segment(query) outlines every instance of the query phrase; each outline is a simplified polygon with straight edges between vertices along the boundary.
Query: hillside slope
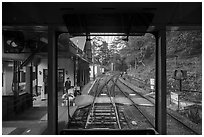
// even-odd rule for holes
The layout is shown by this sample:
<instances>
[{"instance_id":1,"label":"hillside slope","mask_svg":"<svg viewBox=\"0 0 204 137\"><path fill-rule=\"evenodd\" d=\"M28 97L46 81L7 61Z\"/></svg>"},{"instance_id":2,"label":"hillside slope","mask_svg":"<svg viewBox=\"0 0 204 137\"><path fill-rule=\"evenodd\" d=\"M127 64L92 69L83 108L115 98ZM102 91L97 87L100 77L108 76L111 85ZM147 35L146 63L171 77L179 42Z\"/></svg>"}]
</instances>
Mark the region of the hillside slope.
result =
<instances>
[{"instance_id":1,"label":"hillside slope","mask_svg":"<svg viewBox=\"0 0 204 137\"><path fill-rule=\"evenodd\" d=\"M187 79L182 82L182 89L183 91L181 95L182 95L182 98L184 98L187 100L195 102L201 102L202 98L201 94L202 92L202 57L199 53L197 56L189 57L191 58L182 57L177 59L177 64L175 58L167 58L166 64L167 74L167 90L168 94L170 91L176 92L179 91L179 81L174 79L173 76L174 72L176 69L187 70ZM144 65L140 65L137 69L131 68L131 70L127 73L134 75L138 78L143 80L146 81L147 85L150 86L150 78L155 78L155 62L154 60L150 61L146 60L145 63L145 67Z\"/></svg>"}]
</instances>

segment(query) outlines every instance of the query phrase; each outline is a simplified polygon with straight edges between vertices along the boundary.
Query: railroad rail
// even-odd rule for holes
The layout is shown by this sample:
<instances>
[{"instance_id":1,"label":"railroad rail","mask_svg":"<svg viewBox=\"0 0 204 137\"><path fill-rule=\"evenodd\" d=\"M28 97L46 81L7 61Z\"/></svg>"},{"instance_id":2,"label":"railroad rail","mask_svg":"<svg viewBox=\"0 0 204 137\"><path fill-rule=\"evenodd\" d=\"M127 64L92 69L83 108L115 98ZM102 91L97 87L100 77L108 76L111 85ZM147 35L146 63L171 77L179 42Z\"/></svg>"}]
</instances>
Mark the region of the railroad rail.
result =
<instances>
[{"instance_id":1,"label":"railroad rail","mask_svg":"<svg viewBox=\"0 0 204 137\"><path fill-rule=\"evenodd\" d=\"M116 106L113 100L110 95L110 92L107 86L107 85L112 78L112 75L109 79L105 79L105 82L95 93L94 99L86 122L85 129L92 129L94 128L99 129L97 128L104 129L113 129L117 128L121 129L121 126L119 120ZM103 103L99 103L97 99L95 99L100 97L101 96L105 96L103 95L107 95L107 97L109 97L110 102ZM107 100L107 98L105 99Z\"/></svg>"},{"instance_id":2,"label":"railroad rail","mask_svg":"<svg viewBox=\"0 0 204 137\"><path fill-rule=\"evenodd\" d=\"M86 107L82 108L77 111L76 110L76 115L74 116L69 124L69 128L88 129L119 129L117 130L124 129L137 129L137 125L138 123L132 118L127 117L126 114L131 113L130 109L129 112L124 105L119 104L115 102L115 95L116 89L117 87L117 92L121 92L120 94L129 99L136 108L135 112L137 112L137 115L142 115L143 122L145 123L146 127L151 128L153 127L151 122L148 123L149 120L142 113L136 105L122 90L118 90L118 88L116 84L116 82L119 76L117 75L113 75L104 79L102 78L97 81L97 86L92 104ZM93 95L94 92L89 93ZM124 113L125 109L127 113ZM75 116L78 114L78 117ZM100 84L98 83L102 83L102 85Z\"/></svg>"},{"instance_id":3,"label":"railroad rail","mask_svg":"<svg viewBox=\"0 0 204 137\"><path fill-rule=\"evenodd\" d=\"M193 132L191 133L198 135L202 133L198 133L200 132L194 129L188 125L186 124L178 118L175 116L170 112L172 110L167 110L167 115L173 119L174 120L178 122L176 123L179 123L188 130L190 130L190 132ZM137 92L133 89L127 85L123 83L123 82L119 80L120 82L135 93L142 97L146 99L154 105L155 105L154 101L151 99L145 96L140 93Z\"/></svg>"},{"instance_id":4,"label":"railroad rail","mask_svg":"<svg viewBox=\"0 0 204 137\"><path fill-rule=\"evenodd\" d=\"M134 102L130 97L131 96L127 95L124 91L122 91L120 87L116 84L117 80L115 82L113 81L115 85L122 94L132 102L132 105L134 105L136 109L137 108L139 110L140 114L144 116L152 127L154 127L154 122L144 113L146 112L144 112L138 107L139 105Z\"/></svg>"},{"instance_id":5,"label":"railroad rail","mask_svg":"<svg viewBox=\"0 0 204 137\"><path fill-rule=\"evenodd\" d=\"M93 101L88 105L83 107L76 110L68 125L68 129L73 129L73 130L77 129L86 130L101 130L99 131L108 130L128 130L135 129L139 130L146 129L154 129L155 125L154 118L155 120L154 113L155 108L153 99L143 95L122 82L119 77L119 75L110 75L105 78L103 77L99 78L95 83L93 87L95 89L90 91L89 95L93 96ZM168 118L175 123L181 124L182 127L188 130L189 134L199 134L198 132L191 128L173 115L168 112ZM135 103L135 101L131 94L127 92L128 88L136 96L145 100L149 101L151 105L148 106ZM121 103L121 98L124 99ZM126 102L130 102L127 105ZM148 113L151 112L151 114Z\"/></svg>"}]
</instances>

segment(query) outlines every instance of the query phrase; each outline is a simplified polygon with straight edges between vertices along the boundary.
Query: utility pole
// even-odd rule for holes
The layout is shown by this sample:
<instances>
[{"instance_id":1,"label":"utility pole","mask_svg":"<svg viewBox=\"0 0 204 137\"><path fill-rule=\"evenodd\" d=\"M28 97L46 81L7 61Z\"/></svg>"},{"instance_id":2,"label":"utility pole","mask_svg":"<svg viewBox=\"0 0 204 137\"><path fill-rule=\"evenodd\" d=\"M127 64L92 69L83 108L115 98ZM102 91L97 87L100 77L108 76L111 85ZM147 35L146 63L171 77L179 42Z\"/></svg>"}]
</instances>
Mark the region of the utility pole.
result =
<instances>
[{"instance_id":1,"label":"utility pole","mask_svg":"<svg viewBox=\"0 0 204 137\"><path fill-rule=\"evenodd\" d=\"M95 47L93 43L93 53L92 57L93 67L93 80L95 80L95 63L94 65L95 61L94 55L95 53Z\"/></svg>"}]
</instances>

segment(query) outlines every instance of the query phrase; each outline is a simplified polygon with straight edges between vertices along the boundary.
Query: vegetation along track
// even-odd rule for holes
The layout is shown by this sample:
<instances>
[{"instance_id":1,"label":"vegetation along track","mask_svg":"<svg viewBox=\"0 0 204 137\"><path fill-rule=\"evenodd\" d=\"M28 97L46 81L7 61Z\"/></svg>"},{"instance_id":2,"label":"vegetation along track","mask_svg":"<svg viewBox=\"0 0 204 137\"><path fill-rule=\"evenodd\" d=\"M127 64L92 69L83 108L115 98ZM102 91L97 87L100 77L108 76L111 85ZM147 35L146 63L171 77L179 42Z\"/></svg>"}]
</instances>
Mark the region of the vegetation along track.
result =
<instances>
[{"instance_id":1,"label":"vegetation along track","mask_svg":"<svg viewBox=\"0 0 204 137\"><path fill-rule=\"evenodd\" d=\"M174 123L177 123L176 127L179 127L176 129L181 129L179 132L182 132L181 130L186 130L184 131L188 130L187 132L183 132L184 134L197 134L195 135L202 134L198 132L200 131L198 131L191 126L186 124L171 113L170 110L167 110L167 114L168 118L167 116L168 121L170 121L172 124L174 120ZM129 86L128 85L124 83L119 79L118 81L119 83L124 85L129 89L131 90L136 94L143 98L144 98L150 102L154 105L155 105L154 100L151 99L143 95L142 94L142 93L137 92ZM177 125L179 124L182 126ZM148 111L150 111L149 109ZM168 122L166 123L168 124Z\"/></svg>"},{"instance_id":2,"label":"vegetation along track","mask_svg":"<svg viewBox=\"0 0 204 137\"><path fill-rule=\"evenodd\" d=\"M75 129L143 129L154 128L154 111L155 107L154 106L154 102L150 99L135 91L126 85L120 80L118 75L111 75L103 78L99 78L94 86L95 89L90 91L90 95L94 98L91 104L82 108L77 109L70 121L68 128ZM170 114L168 114L168 120L167 125L168 123L168 128L172 126L172 130L176 130L177 131L171 134L199 134L187 126ZM149 101L149 106L138 103L142 98ZM130 94L135 94L134 97ZM127 105L126 102L130 102Z\"/></svg>"}]
</instances>

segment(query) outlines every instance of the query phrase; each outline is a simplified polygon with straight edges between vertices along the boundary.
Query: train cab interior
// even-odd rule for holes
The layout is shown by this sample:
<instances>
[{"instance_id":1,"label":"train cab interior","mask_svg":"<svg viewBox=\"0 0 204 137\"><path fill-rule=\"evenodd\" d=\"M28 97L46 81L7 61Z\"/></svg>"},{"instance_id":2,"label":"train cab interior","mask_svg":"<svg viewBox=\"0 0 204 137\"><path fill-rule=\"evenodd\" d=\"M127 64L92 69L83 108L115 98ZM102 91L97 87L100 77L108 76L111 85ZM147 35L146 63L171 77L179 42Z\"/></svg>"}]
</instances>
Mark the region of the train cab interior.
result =
<instances>
[{"instance_id":1,"label":"train cab interior","mask_svg":"<svg viewBox=\"0 0 204 137\"><path fill-rule=\"evenodd\" d=\"M47 120L44 134L49 134L53 135L60 134L64 135L79 134L132 134L160 134L164 135L167 134L167 108L166 104L167 82L166 60L167 56L166 37L166 32L172 30L201 30L202 26L202 2L105 2L12 2L3 2L2 5L2 87L2 117L3 121L13 120L19 114L36 105L34 100L40 95L41 100L46 99L42 104L47 114L45 119ZM113 36L123 36L127 38L133 36L143 36L147 33L152 34L155 38L155 124L155 129L133 130L129 129L123 130L113 130L92 128L94 130L81 129L77 130L64 128L68 121L58 122L63 116L69 121L69 106L60 112L58 105L62 103L60 99L64 89L64 84L68 78L72 84L69 86L75 89L85 89L90 80L90 69L89 65L92 64L92 51L91 38L98 35ZM43 88L43 94L40 92Z\"/></svg>"}]
</instances>

